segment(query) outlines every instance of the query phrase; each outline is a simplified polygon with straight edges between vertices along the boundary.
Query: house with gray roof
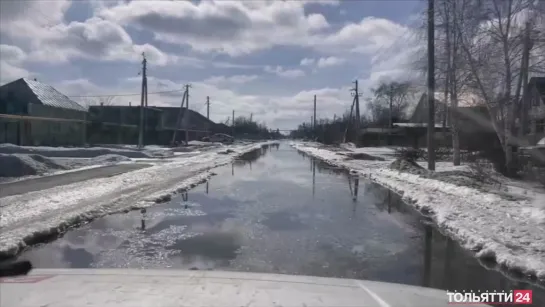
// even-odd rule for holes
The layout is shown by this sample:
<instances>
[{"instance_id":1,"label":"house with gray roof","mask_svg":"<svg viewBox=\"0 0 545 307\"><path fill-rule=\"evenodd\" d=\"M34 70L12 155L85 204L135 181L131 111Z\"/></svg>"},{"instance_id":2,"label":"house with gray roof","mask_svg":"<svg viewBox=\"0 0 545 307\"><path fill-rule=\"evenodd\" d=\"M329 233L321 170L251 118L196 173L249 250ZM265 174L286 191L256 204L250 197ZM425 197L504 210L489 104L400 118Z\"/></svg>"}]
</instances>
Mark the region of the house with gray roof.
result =
<instances>
[{"instance_id":1,"label":"house with gray roof","mask_svg":"<svg viewBox=\"0 0 545 307\"><path fill-rule=\"evenodd\" d=\"M22 145L46 146L80 145L85 143L85 136L87 109L49 85L33 79L22 78L0 86L0 143L12 143Z\"/></svg>"}]
</instances>

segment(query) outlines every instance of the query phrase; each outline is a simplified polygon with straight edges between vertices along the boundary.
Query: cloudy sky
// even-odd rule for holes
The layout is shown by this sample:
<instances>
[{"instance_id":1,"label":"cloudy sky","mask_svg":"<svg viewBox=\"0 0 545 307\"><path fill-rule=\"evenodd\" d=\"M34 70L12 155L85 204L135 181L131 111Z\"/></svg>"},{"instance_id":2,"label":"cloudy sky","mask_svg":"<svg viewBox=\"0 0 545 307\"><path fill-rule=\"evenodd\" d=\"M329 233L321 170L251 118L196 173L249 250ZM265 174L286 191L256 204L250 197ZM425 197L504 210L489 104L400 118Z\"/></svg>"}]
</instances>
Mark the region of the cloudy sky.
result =
<instances>
[{"instance_id":1,"label":"cloudy sky","mask_svg":"<svg viewBox=\"0 0 545 307\"><path fill-rule=\"evenodd\" d=\"M317 95L319 119L341 114L351 105L350 86L358 78L364 97L378 81L405 74L411 51L403 42L408 32L407 28L426 5L421 0L285 1L138 1L0 0L0 84L6 83L22 77L31 77L52 85L69 96L132 94L140 92L140 70L143 51L148 59L148 88L150 105L180 105L182 92L155 94L150 93L179 90L190 82L190 107L206 115L205 96L210 96L211 105L210 118L215 121L224 121L234 109L237 115L253 115L254 119L264 122L271 128L290 129L311 116L313 95ZM140 103L139 95L115 97L115 104ZM74 97L76 101L98 99Z\"/></svg>"}]
</instances>

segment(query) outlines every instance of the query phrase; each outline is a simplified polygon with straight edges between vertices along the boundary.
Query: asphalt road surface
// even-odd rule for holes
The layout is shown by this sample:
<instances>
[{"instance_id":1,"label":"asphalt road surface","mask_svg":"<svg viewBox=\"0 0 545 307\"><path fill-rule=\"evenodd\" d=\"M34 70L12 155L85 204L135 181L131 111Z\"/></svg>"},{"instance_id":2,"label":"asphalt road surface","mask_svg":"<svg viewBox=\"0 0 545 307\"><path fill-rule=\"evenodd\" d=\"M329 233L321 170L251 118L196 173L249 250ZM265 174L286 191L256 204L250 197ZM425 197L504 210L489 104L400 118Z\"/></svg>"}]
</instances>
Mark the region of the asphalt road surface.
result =
<instances>
[{"instance_id":1,"label":"asphalt road surface","mask_svg":"<svg viewBox=\"0 0 545 307\"><path fill-rule=\"evenodd\" d=\"M112 165L83 170L48 176L19 181L0 184L0 197L15 195L52 188L56 186L64 185L96 178L109 177L123 173L152 166L149 164L120 164L116 165Z\"/></svg>"}]
</instances>

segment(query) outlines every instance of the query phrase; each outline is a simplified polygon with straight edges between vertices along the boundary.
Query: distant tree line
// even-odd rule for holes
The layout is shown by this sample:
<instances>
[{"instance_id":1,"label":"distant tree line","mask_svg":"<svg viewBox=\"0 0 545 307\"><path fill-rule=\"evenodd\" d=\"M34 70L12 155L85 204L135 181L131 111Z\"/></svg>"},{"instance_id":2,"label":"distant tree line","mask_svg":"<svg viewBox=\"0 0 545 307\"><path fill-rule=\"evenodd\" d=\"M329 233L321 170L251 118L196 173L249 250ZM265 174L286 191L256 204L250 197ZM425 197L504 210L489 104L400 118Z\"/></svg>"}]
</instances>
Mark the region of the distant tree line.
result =
<instances>
[{"instance_id":1,"label":"distant tree line","mask_svg":"<svg viewBox=\"0 0 545 307\"><path fill-rule=\"evenodd\" d=\"M235 137L246 138L271 138L278 139L283 137L278 130L274 131L269 129L264 123L259 123L255 121L249 116L239 116L235 118L229 134L234 134Z\"/></svg>"},{"instance_id":2,"label":"distant tree line","mask_svg":"<svg viewBox=\"0 0 545 307\"><path fill-rule=\"evenodd\" d=\"M415 93L413 85L409 82L402 82L393 81L389 82L381 82L376 88L372 89L373 96L364 100L362 110L367 110L360 117L360 128L373 127L388 127L395 122L402 122L407 120L407 115L406 113L409 102L414 96ZM335 118L317 119L315 128L311 122L305 122L300 124L297 129L291 132L290 137L293 138L314 140L328 144L336 144L344 142L355 142L356 135L355 124L355 115L350 116L351 110L347 109L341 117Z\"/></svg>"}]
</instances>

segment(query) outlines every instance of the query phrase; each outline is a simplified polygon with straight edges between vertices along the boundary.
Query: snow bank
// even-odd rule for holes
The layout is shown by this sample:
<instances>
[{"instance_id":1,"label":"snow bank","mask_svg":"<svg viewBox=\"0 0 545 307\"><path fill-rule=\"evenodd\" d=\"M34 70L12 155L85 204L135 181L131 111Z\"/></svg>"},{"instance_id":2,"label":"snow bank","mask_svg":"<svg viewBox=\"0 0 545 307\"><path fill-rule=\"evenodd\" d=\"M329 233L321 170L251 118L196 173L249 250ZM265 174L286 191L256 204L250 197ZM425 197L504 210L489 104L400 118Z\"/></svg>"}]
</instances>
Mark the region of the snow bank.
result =
<instances>
[{"instance_id":1,"label":"snow bank","mask_svg":"<svg viewBox=\"0 0 545 307\"><path fill-rule=\"evenodd\" d=\"M343 143L338 146L345 151L346 155L359 154L366 155L370 157L370 158L374 158L382 160L388 160L393 161L395 158L394 153L395 155L395 148L391 147L363 147L357 148L354 144L349 142L350 143ZM324 147L324 145L319 143L313 142L306 142L304 143L298 143L298 147L302 145L309 147Z\"/></svg>"},{"instance_id":2,"label":"snow bank","mask_svg":"<svg viewBox=\"0 0 545 307\"><path fill-rule=\"evenodd\" d=\"M120 162L131 161L131 159L127 157L121 155L113 154L109 154L107 155L103 155L93 158L90 159L88 165L104 165L115 164Z\"/></svg>"},{"instance_id":3,"label":"snow bank","mask_svg":"<svg viewBox=\"0 0 545 307\"><path fill-rule=\"evenodd\" d=\"M132 160L124 156L112 154L99 156L92 158L50 158L35 154L0 154L0 178L4 178L9 180L22 179L19 177L35 176L39 176L57 173L62 171L78 169L93 166L102 166L115 164Z\"/></svg>"},{"instance_id":4,"label":"snow bank","mask_svg":"<svg viewBox=\"0 0 545 307\"><path fill-rule=\"evenodd\" d=\"M158 147L147 147L142 150L127 148L117 148L95 147L84 148L72 147L48 147L42 146L38 147L34 146L21 146L10 144L0 144L0 153L7 154L37 154L48 157L68 157L91 158L103 155L113 154L120 155L130 158L168 157L173 155L171 150Z\"/></svg>"},{"instance_id":5,"label":"snow bank","mask_svg":"<svg viewBox=\"0 0 545 307\"><path fill-rule=\"evenodd\" d=\"M262 147L274 142L268 142L243 146L232 146L234 153L227 155L219 155L213 151L185 159L177 159L169 162L107 178L99 178L20 195L16 195L0 198L0 256L6 257L15 255L27 245L40 242L46 238L61 233L68 228L83 222L105 215L126 210L150 206L158 202L168 200L172 194L189 188L204 180L211 175L210 169L230 162L239 155Z\"/></svg>"},{"instance_id":6,"label":"snow bank","mask_svg":"<svg viewBox=\"0 0 545 307\"><path fill-rule=\"evenodd\" d=\"M499 264L513 270L545 280L545 242L544 203L537 203L545 198L541 195L535 199L511 201L502 198L497 194L486 193L470 188L388 169L383 161L381 165L373 161L356 161L341 158L333 152L300 144L292 144L296 149L334 165L347 168L402 195L403 200L430 215L444 232L458 241L466 248L475 252L477 257L494 260Z\"/></svg>"},{"instance_id":7,"label":"snow bank","mask_svg":"<svg viewBox=\"0 0 545 307\"><path fill-rule=\"evenodd\" d=\"M396 158L394 156L395 152L395 148L387 147L362 147L360 148L355 148L351 151L358 153L363 153L368 155L377 157L382 158L386 160L391 160Z\"/></svg>"},{"instance_id":8,"label":"snow bank","mask_svg":"<svg viewBox=\"0 0 545 307\"><path fill-rule=\"evenodd\" d=\"M19 177L33 175L41 175L52 171L53 170L63 170L68 168L63 165L57 163L53 160L40 155L34 154L0 154L0 177Z\"/></svg>"},{"instance_id":9,"label":"snow bank","mask_svg":"<svg viewBox=\"0 0 545 307\"><path fill-rule=\"evenodd\" d=\"M212 142L194 141L189 141L188 144L190 146L222 146L223 144L219 142Z\"/></svg>"}]
</instances>

